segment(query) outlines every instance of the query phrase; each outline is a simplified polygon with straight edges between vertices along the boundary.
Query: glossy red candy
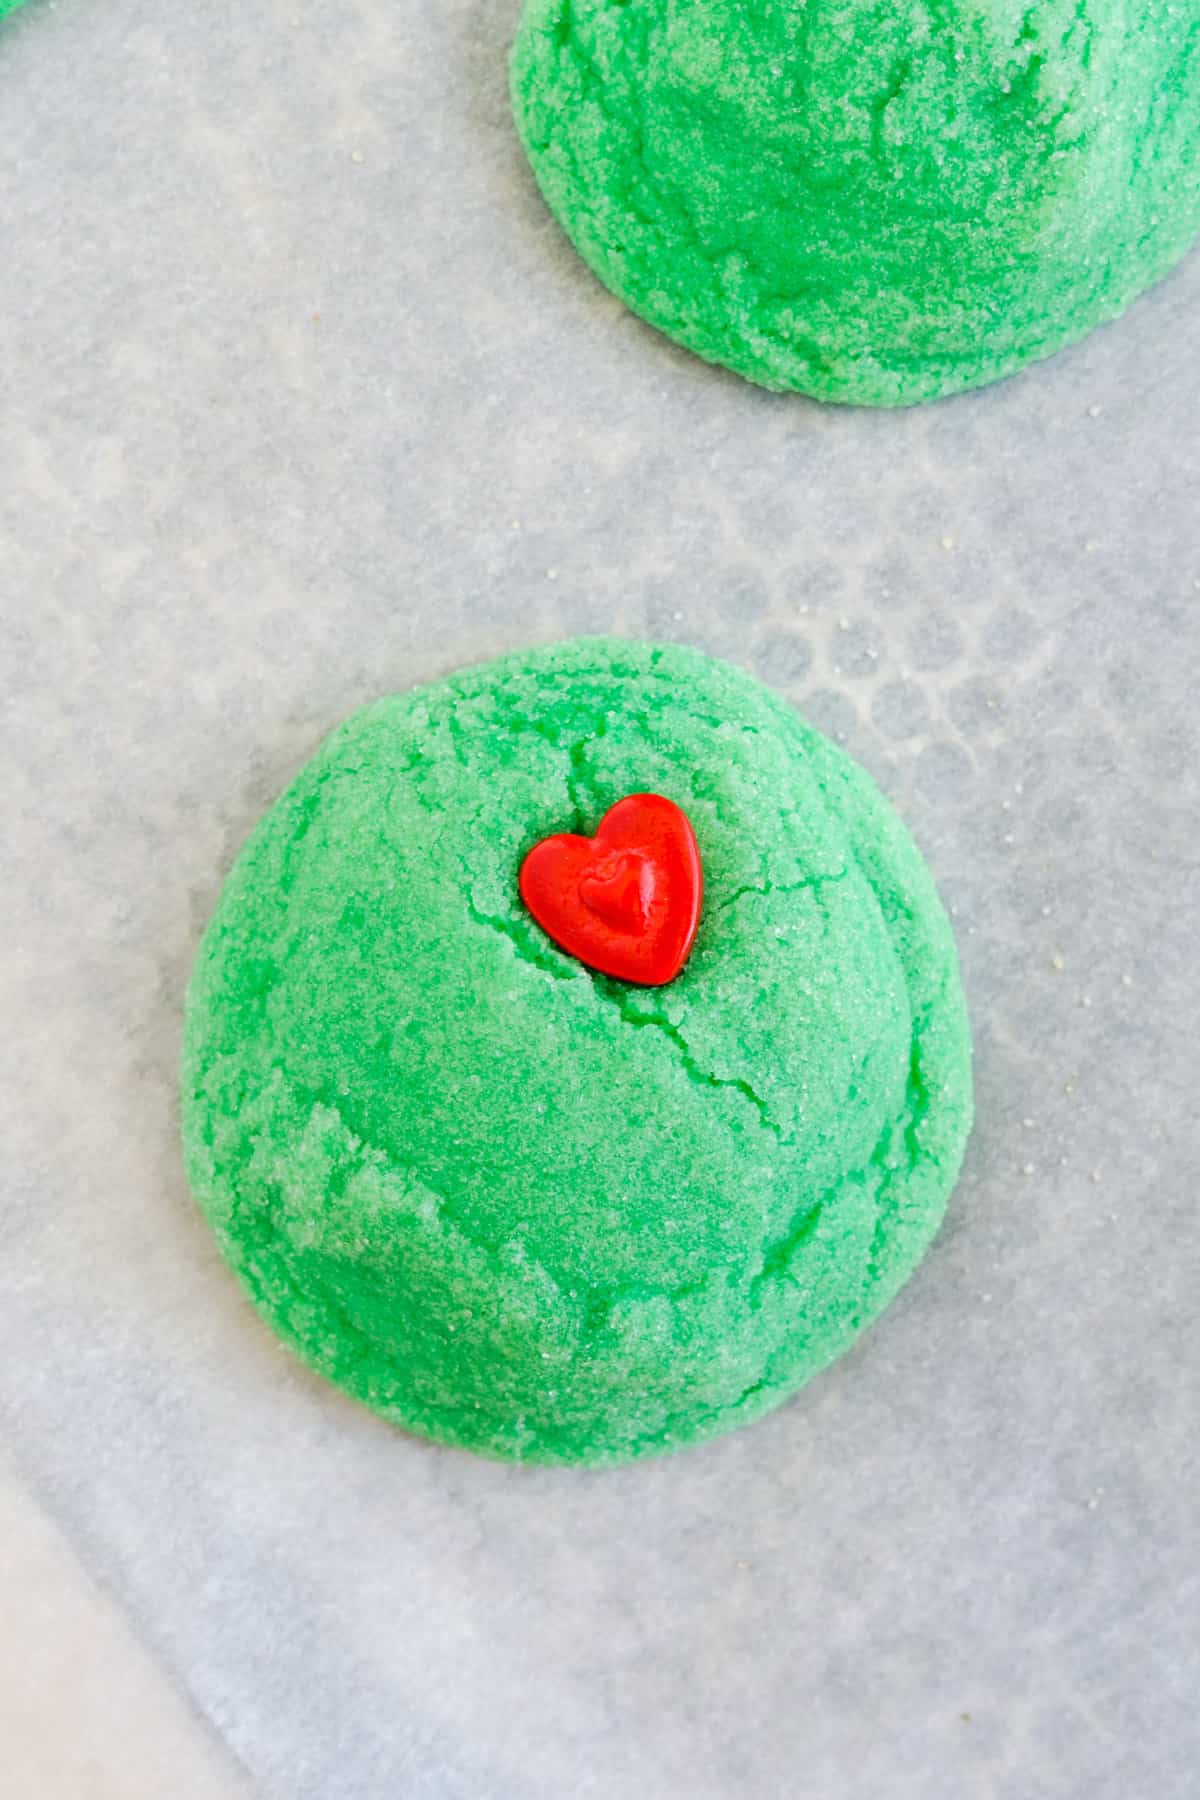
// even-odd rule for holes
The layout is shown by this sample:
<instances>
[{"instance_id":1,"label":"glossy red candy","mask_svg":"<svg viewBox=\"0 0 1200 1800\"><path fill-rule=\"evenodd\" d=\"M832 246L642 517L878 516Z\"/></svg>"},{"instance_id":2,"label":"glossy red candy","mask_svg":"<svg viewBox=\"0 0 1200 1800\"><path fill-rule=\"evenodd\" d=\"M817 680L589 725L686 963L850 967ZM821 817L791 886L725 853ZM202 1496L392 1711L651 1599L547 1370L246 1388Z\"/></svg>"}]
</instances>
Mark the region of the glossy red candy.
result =
<instances>
[{"instance_id":1,"label":"glossy red candy","mask_svg":"<svg viewBox=\"0 0 1200 1800\"><path fill-rule=\"evenodd\" d=\"M593 839L566 833L544 839L527 854L518 878L523 901L542 928L561 947L589 967L629 982L656 987L673 980L687 959L696 933L702 901L702 870L698 846L687 815L669 799L656 794L633 794L617 802L605 815Z\"/></svg>"}]
</instances>

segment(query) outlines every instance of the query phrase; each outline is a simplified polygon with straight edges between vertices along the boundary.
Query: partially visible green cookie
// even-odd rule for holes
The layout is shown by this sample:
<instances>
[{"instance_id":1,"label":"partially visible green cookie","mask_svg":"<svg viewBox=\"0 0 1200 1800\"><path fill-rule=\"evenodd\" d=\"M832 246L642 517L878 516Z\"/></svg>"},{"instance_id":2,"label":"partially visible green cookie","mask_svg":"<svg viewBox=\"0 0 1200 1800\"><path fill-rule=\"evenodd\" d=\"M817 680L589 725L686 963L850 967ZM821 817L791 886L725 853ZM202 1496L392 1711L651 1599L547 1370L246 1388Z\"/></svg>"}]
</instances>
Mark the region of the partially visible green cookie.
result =
<instances>
[{"instance_id":1,"label":"partially visible green cookie","mask_svg":"<svg viewBox=\"0 0 1200 1800\"><path fill-rule=\"evenodd\" d=\"M768 387L799 390L822 399L884 405L911 403L991 381L1056 350L1116 313L1182 255L1200 227L1200 40L1193 6L1167 0L1097 5L1096 0L615 0L526 0L511 63L516 123L548 203L590 266L632 309L697 353Z\"/></svg>"},{"instance_id":2,"label":"partially visible green cookie","mask_svg":"<svg viewBox=\"0 0 1200 1800\"><path fill-rule=\"evenodd\" d=\"M315 1367L396 1422L446 1442L515 1460L607 1464L682 1445L760 1415L841 1352L894 1295L931 1240L958 1172L972 1113L968 1034L952 936L925 865L900 822L862 771L756 681L689 650L585 639L517 655L365 708L333 734L257 829L233 869L197 958L186 1014L182 1117L190 1181L227 1254L270 1323ZM516 880L525 853L546 835L593 830L613 802L635 791L663 794L687 811L702 854L706 895L693 955L672 984L645 990L596 975L557 949L522 908Z\"/></svg>"},{"instance_id":3,"label":"partially visible green cookie","mask_svg":"<svg viewBox=\"0 0 1200 1800\"><path fill-rule=\"evenodd\" d=\"M0 0L0 21L24 2L23 0Z\"/></svg>"}]
</instances>

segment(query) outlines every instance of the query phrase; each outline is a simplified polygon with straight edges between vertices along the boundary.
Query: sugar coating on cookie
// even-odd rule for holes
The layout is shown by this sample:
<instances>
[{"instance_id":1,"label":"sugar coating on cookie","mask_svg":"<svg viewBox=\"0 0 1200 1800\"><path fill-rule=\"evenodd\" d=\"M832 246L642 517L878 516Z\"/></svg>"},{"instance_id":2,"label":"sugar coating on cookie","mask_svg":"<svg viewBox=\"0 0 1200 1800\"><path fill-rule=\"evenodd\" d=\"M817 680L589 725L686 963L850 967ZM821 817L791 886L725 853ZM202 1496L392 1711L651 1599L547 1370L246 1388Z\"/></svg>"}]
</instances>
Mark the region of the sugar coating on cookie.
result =
<instances>
[{"instance_id":1,"label":"sugar coating on cookie","mask_svg":"<svg viewBox=\"0 0 1200 1800\"><path fill-rule=\"evenodd\" d=\"M958 1171L971 1116L970 1046L952 936L926 867L898 818L861 770L757 681L690 650L582 640L513 656L366 707L333 733L256 830L233 868L198 955L186 1009L182 1115L189 1179L228 1256L266 1317L309 1363L389 1418L446 1443L530 1462L607 1463L683 1445L763 1413L839 1353L889 1301L931 1241ZM625 794L662 794L688 813L703 857L705 902L690 960L669 986L642 989L594 973L555 946L522 906L516 878L530 847L557 831L588 833Z\"/></svg>"},{"instance_id":2,"label":"sugar coating on cookie","mask_svg":"<svg viewBox=\"0 0 1200 1800\"><path fill-rule=\"evenodd\" d=\"M1164 0L1138 6L1101 6L1085 0L670 0L526 0L510 71L516 123L548 203L597 275L640 315L704 357L770 387L800 390L824 399L882 405L910 403L991 381L1059 348L1117 312L1181 256L1200 227L1200 44L1191 7Z\"/></svg>"}]
</instances>

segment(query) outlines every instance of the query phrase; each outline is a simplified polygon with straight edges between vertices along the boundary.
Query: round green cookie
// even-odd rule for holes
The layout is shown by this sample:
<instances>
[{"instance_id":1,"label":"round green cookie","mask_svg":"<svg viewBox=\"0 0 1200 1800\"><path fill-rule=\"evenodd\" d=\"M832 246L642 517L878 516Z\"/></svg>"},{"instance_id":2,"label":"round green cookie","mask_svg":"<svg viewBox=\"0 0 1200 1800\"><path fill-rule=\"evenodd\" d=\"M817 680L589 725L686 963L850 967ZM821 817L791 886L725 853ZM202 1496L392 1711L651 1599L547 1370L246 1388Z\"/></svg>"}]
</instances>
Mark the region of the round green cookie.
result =
<instances>
[{"instance_id":1,"label":"round green cookie","mask_svg":"<svg viewBox=\"0 0 1200 1800\"><path fill-rule=\"evenodd\" d=\"M903 405L989 382L1061 347L1122 308L1182 255L1200 226L1200 39L1193 7L1173 1L1031 0L527 0L511 60L516 123L549 204L590 266L634 311L702 356L763 384L841 402Z\"/></svg>"},{"instance_id":2,"label":"round green cookie","mask_svg":"<svg viewBox=\"0 0 1200 1800\"><path fill-rule=\"evenodd\" d=\"M387 1416L430 1437L499 1456L543 1462L608 1463L679 1446L762 1414L839 1353L893 1296L931 1240L958 1170L971 1118L970 1046L952 936L926 867L901 824L863 772L756 681L689 650L584 639L504 659L362 709L332 735L257 829L235 865L200 950L187 1002L182 1106L188 1173L196 1195L260 1310L309 1363ZM562 830L591 833L612 803L635 790L665 794L690 815L704 860L705 902L691 959L673 984L645 990L597 975L558 950L520 905L517 872L534 842Z\"/></svg>"}]
</instances>

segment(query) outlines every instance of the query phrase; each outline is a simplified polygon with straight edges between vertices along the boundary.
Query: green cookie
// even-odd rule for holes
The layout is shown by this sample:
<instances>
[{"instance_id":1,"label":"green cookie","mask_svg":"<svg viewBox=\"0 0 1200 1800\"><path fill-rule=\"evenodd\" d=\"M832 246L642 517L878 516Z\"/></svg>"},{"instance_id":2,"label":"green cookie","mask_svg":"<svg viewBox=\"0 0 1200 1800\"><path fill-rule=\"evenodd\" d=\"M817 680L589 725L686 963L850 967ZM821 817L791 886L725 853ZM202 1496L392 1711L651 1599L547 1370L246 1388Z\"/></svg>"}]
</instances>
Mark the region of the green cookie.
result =
<instances>
[{"instance_id":1,"label":"green cookie","mask_svg":"<svg viewBox=\"0 0 1200 1800\"><path fill-rule=\"evenodd\" d=\"M1200 40L1193 7L1170 0L1099 5L1093 0L615 0L527 0L511 63L516 123L549 204L590 266L637 313L694 351L769 387L799 390L825 400L903 405L989 382L1058 349L1116 313L1182 255L1200 226Z\"/></svg>"},{"instance_id":2,"label":"green cookie","mask_svg":"<svg viewBox=\"0 0 1200 1800\"><path fill-rule=\"evenodd\" d=\"M365 708L332 735L255 832L235 865L200 950L187 1003L182 1107L189 1179L227 1254L271 1324L315 1367L391 1419L447 1443L528 1462L609 1463L679 1446L756 1417L839 1354L893 1296L932 1239L958 1171L972 1115L969 1040L952 936L926 867L898 819L858 767L754 680L689 650L587 639L510 657ZM705 901L691 960L671 985L645 990L596 975L556 948L520 905L517 870L534 842L561 831L593 832L610 805L639 790L665 794L690 816L704 861Z\"/></svg>"}]
</instances>

